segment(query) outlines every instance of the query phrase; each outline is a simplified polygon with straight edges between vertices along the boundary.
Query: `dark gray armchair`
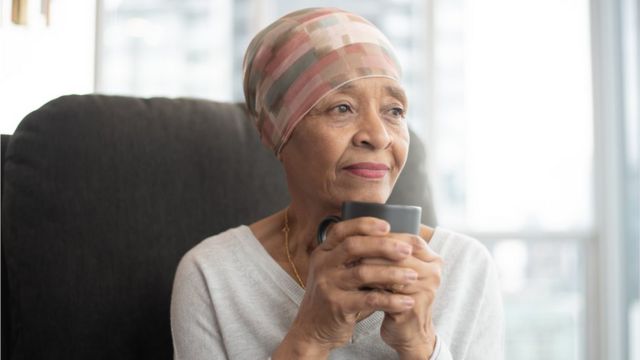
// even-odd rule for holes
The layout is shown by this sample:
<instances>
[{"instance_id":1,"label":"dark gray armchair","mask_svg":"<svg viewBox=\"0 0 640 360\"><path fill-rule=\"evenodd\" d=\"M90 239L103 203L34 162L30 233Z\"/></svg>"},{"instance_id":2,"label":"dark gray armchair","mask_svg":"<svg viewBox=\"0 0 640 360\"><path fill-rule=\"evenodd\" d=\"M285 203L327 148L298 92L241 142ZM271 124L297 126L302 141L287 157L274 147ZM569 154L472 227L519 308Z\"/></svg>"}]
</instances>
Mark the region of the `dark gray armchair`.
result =
<instances>
[{"instance_id":1,"label":"dark gray armchair","mask_svg":"<svg viewBox=\"0 0 640 360\"><path fill-rule=\"evenodd\" d=\"M55 99L27 116L12 136L2 135L2 359L170 359L172 355L169 308L173 276L180 257L198 242L229 227L250 223L284 206L289 201L283 174L276 158L260 144L257 134L242 105L191 99L141 98L92 95L73 96ZM418 204L424 208L423 223L434 225L435 221L424 165L424 148L414 135L408 162L389 203Z\"/></svg>"}]
</instances>

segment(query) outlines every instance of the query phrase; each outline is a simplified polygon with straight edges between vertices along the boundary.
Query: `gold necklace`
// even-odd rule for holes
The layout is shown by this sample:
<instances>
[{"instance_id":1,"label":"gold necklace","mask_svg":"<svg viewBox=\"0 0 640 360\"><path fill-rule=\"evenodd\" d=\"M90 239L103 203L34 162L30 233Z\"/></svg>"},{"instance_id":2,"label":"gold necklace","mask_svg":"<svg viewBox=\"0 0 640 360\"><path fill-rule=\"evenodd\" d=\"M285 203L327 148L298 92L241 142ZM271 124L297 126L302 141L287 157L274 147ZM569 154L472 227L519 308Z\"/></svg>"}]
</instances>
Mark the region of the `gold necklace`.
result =
<instances>
[{"instance_id":1,"label":"gold necklace","mask_svg":"<svg viewBox=\"0 0 640 360\"><path fill-rule=\"evenodd\" d=\"M284 220L284 226L282 230L284 232L285 236L285 243L286 255L295 275L300 286L305 290L305 286L290 255L289 246L288 236L289 232L288 219L288 208L285 209Z\"/></svg>"}]
</instances>

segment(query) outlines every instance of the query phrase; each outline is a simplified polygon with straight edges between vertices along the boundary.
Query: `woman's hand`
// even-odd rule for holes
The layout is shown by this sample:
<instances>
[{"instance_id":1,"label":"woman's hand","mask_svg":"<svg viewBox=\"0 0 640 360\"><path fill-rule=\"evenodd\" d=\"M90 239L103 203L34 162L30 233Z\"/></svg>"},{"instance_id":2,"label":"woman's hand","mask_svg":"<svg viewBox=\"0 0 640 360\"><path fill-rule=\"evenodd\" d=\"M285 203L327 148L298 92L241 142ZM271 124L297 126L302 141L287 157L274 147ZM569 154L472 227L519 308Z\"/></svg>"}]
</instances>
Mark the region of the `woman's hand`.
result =
<instances>
[{"instance_id":1,"label":"woman's hand","mask_svg":"<svg viewBox=\"0 0 640 360\"><path fill-rule=\"evenodd\" d=\"M415 283L424 275L424 270L411 255L415 247L405 239L399 236L390 236L388 222L374 218L364 217L335 223L329 230L326 241L311 254L309 273L307 280L306 291L297 316L289 332L273 357L277 358L279 354L293 354L307 358L326 358L332 349L345 345L350 340L357 320L366 317L375 311L383 311L389 314L410 314L416 300L423 301L422 297L415 295L422 290L422 286L415 287ZM404 320L395 325L402 334L397 340L401 345L408 344L406 332L413 324ZM406 293L371 290L360 290L364 288L386 289L400 287L411 290ZM387 263L381 264L368 264L359 262L365 258L378 259ZM420 275L415 269L423 271Z\"/></svg>"},{"instance_id":2,"label":"woman's hand","mask_svg":"<svg viewBox=\"0 0 640 360\"><path fill-rule=\"evenodd\" d=\"M397 285L391 289L394 293L412 296L416 305L409 309L397 312L393 311L386 311L384 320L381 329L381 337L386 343L397 351L401 359L427 359L433 351L435 344L435 331L432 320L432 306L441 278L442 259L430 248L425 240L419 236L408 234L388 234L388 236L401 240L413 246L412 256L397 262L391 262L380 259L366 259L361 263L394 266L412 269L419 275L417 281L408 286Z\"/></svg>"}]
</instances>

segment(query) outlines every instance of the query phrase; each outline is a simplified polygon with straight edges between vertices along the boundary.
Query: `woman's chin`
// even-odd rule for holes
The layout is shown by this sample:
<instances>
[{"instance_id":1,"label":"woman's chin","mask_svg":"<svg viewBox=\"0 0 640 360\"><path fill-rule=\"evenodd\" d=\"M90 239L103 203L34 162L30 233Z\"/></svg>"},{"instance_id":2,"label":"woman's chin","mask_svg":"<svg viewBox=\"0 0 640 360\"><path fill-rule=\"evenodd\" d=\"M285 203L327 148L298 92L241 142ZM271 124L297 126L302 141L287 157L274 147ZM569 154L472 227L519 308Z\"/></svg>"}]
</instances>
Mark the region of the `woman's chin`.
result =
<instances>
[{"instance_id":1,"label":"woman's chin","mask_svg":"<svg viewBox=\"0 0 640 360\"><path fill-rule=\"evenodd\" d=\"M353 191L346 194L341 198L340 202L349 201L359 202L380 203L386 203L391 191L386 190L372 191L364 191L364 189L358 189L358 191Z\"/></svg>"}]
</instances>

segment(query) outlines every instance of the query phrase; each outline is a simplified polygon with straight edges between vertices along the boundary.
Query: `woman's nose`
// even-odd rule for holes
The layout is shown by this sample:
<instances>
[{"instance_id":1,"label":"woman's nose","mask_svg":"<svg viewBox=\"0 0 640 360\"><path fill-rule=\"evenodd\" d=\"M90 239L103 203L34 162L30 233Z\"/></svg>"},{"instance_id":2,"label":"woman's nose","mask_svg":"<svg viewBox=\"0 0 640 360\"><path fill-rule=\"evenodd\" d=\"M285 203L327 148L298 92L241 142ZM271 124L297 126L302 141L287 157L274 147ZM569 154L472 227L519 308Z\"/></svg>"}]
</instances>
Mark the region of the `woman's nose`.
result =
<instances>
[{"instance_id":1,"label":"woman's nose","mask_svg":"<svg viewBox=\"0 0 640 360\"><path fill-rule=\"evenodd\" d=\"M372 110L368 110L364 113L362 113L358 122L358 128L353 138L353 142L355 146L360 147L364 146L373 149L385 149L391 145L392 139L385 125L384 120L377 111Z\"/></svg>"}]
</instances>

